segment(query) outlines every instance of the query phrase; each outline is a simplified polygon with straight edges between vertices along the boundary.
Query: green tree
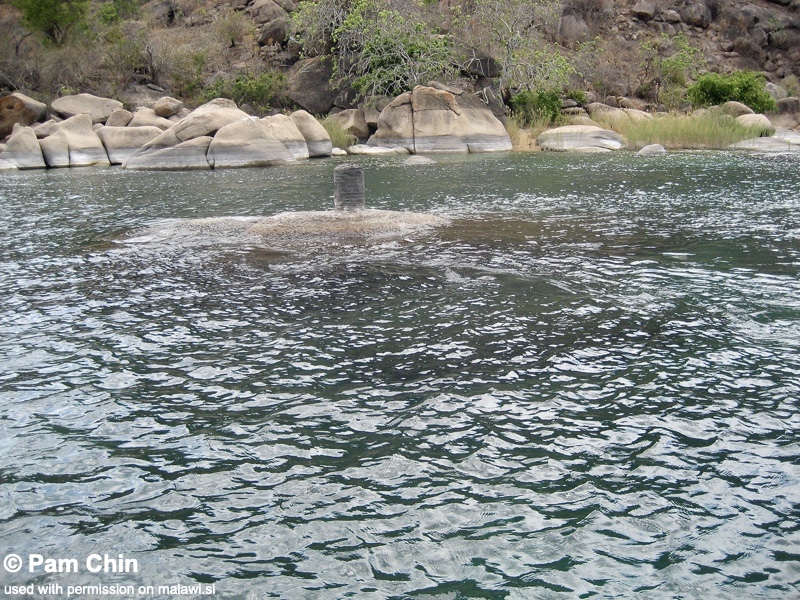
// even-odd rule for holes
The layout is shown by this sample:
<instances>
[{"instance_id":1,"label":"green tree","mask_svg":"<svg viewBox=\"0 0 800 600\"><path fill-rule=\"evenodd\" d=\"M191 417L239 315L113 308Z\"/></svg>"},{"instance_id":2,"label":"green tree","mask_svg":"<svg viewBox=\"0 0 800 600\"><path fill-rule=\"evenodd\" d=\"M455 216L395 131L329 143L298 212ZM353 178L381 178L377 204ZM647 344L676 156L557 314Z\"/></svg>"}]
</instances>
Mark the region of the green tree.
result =
<instances>
[{"instance_id":1,"label":"green tree","mask_svg":"<svg viewBox=\"0 0 800 600\"><path fill-rule=\"evenodd\" d=\"M89 6L91 0L11 0L11 4L22 12L22 22L24 26L33 31L42 32L53 44L60 45L65 41L69 32L78 25L85 23Z\"/></svg>"},{"instance_id":2,"label":"green tree","mask_svg":"<svg viewBox=\"0 0 800 600\"><path fill-rule=\"evenodd\" d=\"M560 90L568 84L570 76L575 72L572 63L549 44L546 37L546 32L553 29L558 22L561 9L560 3L554 0L475 0L467 5L461 17L463 35L468 43L487 52L497 60L501 68L500 84L502 89L533 89L545 91Z\"/></svg>"},{"instance_id":3,"label":"green tree","mask_svg":"<svg viewBox=\"0 0 800 600\"><path fill-rule=\"evenodd\" d=\"M336 59L335 77L345 77L351 80L354 87L366 97L394 95L434 79L447 80L455 75L453 46L450 37L440 34L425 21L419 5L401 0L320 0L302 2L293 17L297 37L308 55L333 54Z\"/></svg>"},{"instance_id":4,"label":"green tree","mask_svg":"<svg viewBox=\"0 0 800 600\"><path fill-rule=\"evenodd\" d=\"M434 79L450 80L455 74L454 54L451 42L447 36L439 35L413 13L407 18L397 9L392 7L385 0L357 0L344 22L334 31L333 40L340 59L338 73L346 74L353 80L353 86L366 97L393 96Z\"/></svg>"}]
</instances>

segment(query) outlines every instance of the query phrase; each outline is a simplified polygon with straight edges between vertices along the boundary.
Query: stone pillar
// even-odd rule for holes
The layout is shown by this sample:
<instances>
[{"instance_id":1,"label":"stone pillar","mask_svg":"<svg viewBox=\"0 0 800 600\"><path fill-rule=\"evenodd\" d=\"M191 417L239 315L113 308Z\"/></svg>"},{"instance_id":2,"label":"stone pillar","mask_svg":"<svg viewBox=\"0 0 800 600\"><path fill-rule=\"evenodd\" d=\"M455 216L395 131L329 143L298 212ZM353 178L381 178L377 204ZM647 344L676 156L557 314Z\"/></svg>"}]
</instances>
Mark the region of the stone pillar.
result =
<instances>
[{"instance_id":1,"label":"stone pillar","mask_svg":"<svg viewBox=\"0 0 800 600\"><path fill-rule=\"evenodd\" d=\"M347 163L336 167L334 170L334 184L335 188L334 201L335 210L354 211L365 209L365 192L364 173L362 168L357 165L351 163Z\"/></svg>"}]
</instances>

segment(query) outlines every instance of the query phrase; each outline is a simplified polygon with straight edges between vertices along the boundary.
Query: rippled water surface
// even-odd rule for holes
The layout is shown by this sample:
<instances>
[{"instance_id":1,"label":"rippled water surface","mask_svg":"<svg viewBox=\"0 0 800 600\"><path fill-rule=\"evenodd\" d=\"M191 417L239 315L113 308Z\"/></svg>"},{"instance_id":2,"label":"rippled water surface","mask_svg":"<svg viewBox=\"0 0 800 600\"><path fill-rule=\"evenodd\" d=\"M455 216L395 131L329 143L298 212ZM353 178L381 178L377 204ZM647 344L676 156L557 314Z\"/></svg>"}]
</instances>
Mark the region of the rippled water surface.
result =
<instances>
[{"instance_id":1,"label":"rippled water surface","mask_svg":"<svg viewBox=\"0 0 800 600\"><path fill-rule=\"evenodd\" d=\"M667 157L524 155L438 157L435 166L410 169L398 158L364 159L370 207L430 212L450 218L451 226L395 239L297 244L287 249L256 240L192 233L177 219L319 209L331 205L333 160L270 169L165 174L96 169L0 175L0 553L80 559L79 573L0 573L3 585L213 584L216 598L772 598L800 597L800 163L796 158L678 152ZM137 559L137 573L89 573L82 560L93 553Z\"/></svg>"}]
</instances>

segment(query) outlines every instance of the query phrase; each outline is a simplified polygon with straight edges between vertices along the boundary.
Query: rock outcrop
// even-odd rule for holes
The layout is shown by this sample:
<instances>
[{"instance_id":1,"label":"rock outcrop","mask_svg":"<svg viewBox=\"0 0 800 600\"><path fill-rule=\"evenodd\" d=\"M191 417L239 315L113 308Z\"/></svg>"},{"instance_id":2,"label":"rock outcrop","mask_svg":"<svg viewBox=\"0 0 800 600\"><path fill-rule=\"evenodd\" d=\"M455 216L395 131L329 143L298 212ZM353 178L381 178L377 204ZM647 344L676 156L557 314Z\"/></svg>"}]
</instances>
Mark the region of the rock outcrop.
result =
<instances>
[{"instance_id":1,"label":"rock outcrop","mask_svg":"<svg viewBox=\"0 0 800 600\"><path fill-rule=\"evenodd\" d=\"M158 115L153 108L139 107L133 114L131 119L127 125L129 127L138 127L151 126L160 128L162 130L166 130L172 127L174 123L166 118Z\"/></svg>"},{"instance_id":2,"label":"rock outcrop","mask_svg":"<svg viewBox=\"0 0 800 600\"><path fill-rule=\"evenodd\" d=\"M207 151L212 140L212 136L200 136L171 146L152 146L148 143L149 148L144 152L137 151L123 163L124 168L135 170L202 170L211 168L207 158Z\"/></svg>"},{"instance_id":3,"label":"rock outcrop","mask_svg":"<svg viewBox=\"0 0 800 600\"><path fill-rule=\"evenodd\" d=\"M759 152L781 153L792 152L800 152L800 132L796 132L791 130L777 130L773 136L765 137L758 137L733 144L730 149L739 150L745 150Z\"/></svg>"},{"instance_id":4,"label":"rock outcrop","mask_svg":"<svg viewBox=\"0 0 800 600\"><path fill-rule=\"evenodd\" d=\"M359 109L348 109L331 115L326 118L336 122L346 131L361 141L366 141L370 135L370 129L363 111Z\"/></svg>"},{"instance_id":5,"label":"rock outcrop","mask_svg":"<svg viewBox=\"0 0 800 600\"><path fill-rule=\"evenodd\" d=\"M417 86L413 91L404 93L396 98L382 111L378 121L378 131L366 142L370 146L395 147L404 148L413 153L446 152L483 152L512 150L511 141L503 125L483 103L471 94L425 86Z\"/></svg>"},{"instance_id":6,"label":"rock outcrop","mask_svg":"<svg viewBox=\"0 0 800 600\"><path fill-rule=\"evenodd\" d=\"M153 140L161 134L162 130L156 127L149 126L137 127L117 127L108 125L98 129L96 133L105 147L110 163L116 165L122 164L139 149Z\"/></svg>"},{"instance_id":7,"label":"rock outcrop","mask_svg":"<svg viewBox=\"0 0 800 600\"><path fill-rule=\"evenodd\" d=\"M537 144L544 150L554 151L595 152L607 152L624 149L627 145L624 139L615 132L592 126L573 125L555 128L544 132L537 137Z\"/></svg>"},{"instance_id":8,"label":"rock outcrop","mask_svg":"<svg viewBox=\"0 0 800 600\"><path fill-rule=\"evenodd\" d=\"M52 110L62 118L67 118L82 114L89 114L93 123L105 123L113 111L124 107L121 101L99 97L85 93L74 95L61 97L53 101L51 105Z\"/></svg>"},{"instance_id":9,"label":"rock outcrop","mask_svg":"<svg viewBox=\"0 0 800 600\"><path fill-rule=\"evenodd\" d=\"M86 166L111 166L104 145L92 127L92 117L88 114L83 113L67 119L59 124L59 131L63 133L67 139L69 152L69 166L73 167Z\"/></svg>"},{"instance_id":10,"label":"rock outcrop","mask_svg":"<svg viewBox=\"0 0 800 600\"><path fill-rule=\"evenodd\" d=\"M30 169L45 168L46 166L39 141L35 133L31 127L15 124L13 128L11 136L6 144L5 150L0 155L0 160L5 161L13 165L19 169Z\"/></svg>"},{"instance_id":11,"label":"rock outcrop","mask_svg":"<svg viewBox=\"0 0 800 600\"><path fill-rule=\"evenodd\" d=\"M300 60L287 71L288 84L287 96L303 109L313 114L325 114L332 108L339 93L338 89L332 86L330 82L333 71L333 63L330 57L322 56Z\"/></svg>"},{"instance_id":12,"label":"rock outcrop","mask_svg":"<svg viewBox=\"0 0 800 600\"><path fill-rule=\"evenodd\" d=\"M735 119L737 123L746 127L758 128L763 131L772 131L774 128L770 120L763 114L744 114Z\"/></svg>"},{"instance_id":13,"label":"rock outcrop","mask_svg":"<svg viewBox=\"0 0 800 600\"><path fill-rule=\"evenodd\" d=\"M304 138L307 146L309 157L329 156L333 149L331 139L324 127L310 114L303 110L291 113L290 117Z\"/></svg>"},{"instance_id":14,"label":"rock outcrop","mask_svg":"<svg viewBox=\"0 0 800 600\"><path fill-rule=\"evenodd\" d=\"M0 97L0 139L9 135L13 130L15 124L19 124L23 126L27 126L44 119L47 114L47 105L18 92L15 92L10 94Z\"/></svg>"},{"instance_id":15,"label":"rock outcrop","mask_svg":"<svg viewBox=\"0 0 800 600\"><path fill-rule=\"evenodd\" d=\"M286 115L279 114L274 116L266 117L261 120L265 126L269 136L281 142L289 151L295 159L305 159L309 158L309 150L305 139L292 118Z\"/></svg>"},{"instance_id":16,"label":"rock outcrop","mask_svg":"<svg viewBox=\"0 0 800 600\"><path fill-rule=\"evenodd\" d=\"M214 137L208 149L208 162L214 168L255 167L295 161L295 157L279 140L272 136L268 127L256 117L250 117L231 123L221 128Z\"/></svg>"},{"instance_id":17,"label":"rock outcrop","mask_svg":"<svg viewBox=\"0 0 800 600\"><path fill-rule=\"evenodd\" d=\"M662 145L658 144L650 144L642 148L637 152L637 156L662 156L667 154L666 149Z\"/></svg>"}]
</instances>

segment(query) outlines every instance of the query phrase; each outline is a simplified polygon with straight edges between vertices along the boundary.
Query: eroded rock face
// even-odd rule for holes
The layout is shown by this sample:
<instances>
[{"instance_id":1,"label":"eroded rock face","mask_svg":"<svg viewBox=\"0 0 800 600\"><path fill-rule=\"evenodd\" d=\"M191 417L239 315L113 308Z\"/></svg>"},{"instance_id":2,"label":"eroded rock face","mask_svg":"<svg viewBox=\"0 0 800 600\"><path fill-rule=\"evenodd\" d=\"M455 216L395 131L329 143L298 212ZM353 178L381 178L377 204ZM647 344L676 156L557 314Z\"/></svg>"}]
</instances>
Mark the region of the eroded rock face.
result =
<instances>
[{"instance_id":1,"label":"eroded rock face","mask_svg":"<svg viewBox=\"0 0 800 600\"><path fill-rule=\"evenodd\" d=\"M288 82L287 96L305 110L313 114L325 114L332 108L340 91L331 85L330 80L333 73L333 63L330 57L320 56L299 61L290 68L287 74Z\"/></svg>"},{"instance_id":2,"label":"eroded rock face","mask_svg":"<svg viewBox=\"0 0 800 600\"><path fill-rule=\"evenodd\" d=\"M211 136L202 136L171 146L163 147L151 146L147 152L136 152L122 164L124 168L134 170L203 170L212 168L207 159L207 151L212 140Z\"/></svg>"},{"instance_id":3,"label":"eroded rock face","mask_svg":"<svg viewBox=\"0 0 800 600\"><path fill-rule=\"evenodd\" d=\"M309 151L308 146L304 137L291 117L281 114L263 118L261 121L265 126L269 135L283 144L291 153L295 159L305 159L309 158Z\"/></svg>"},{"instance_id":4,"label":"eroded rock face","mask_svg":"<svg viewBox=\"0 0 800 600\"><path fill-rule=\"evenodd\" d=\"M123 109L123 104L116 100L98 97L87 93L84 93L75 95L62 97L54 100L51 106L53 111L63 118L69 118L81 114L89 114L93 123L105 123L114 110Z\"/></svg>"},{"instance_id":5,"label":"eroded rock face","mask_svg":"<svg viewBox=\"0 0 800 600\"><path fill-rule=\"evenodd\" d=\"M324 127L310 114L303 110L291 113L290 117L306 141L309 157L330 156L333 149L331 139Z\"/></svg>"},{"instance_id":6,"label":"eroded rock face","mask_svg":"<svg viewBox=\"0 0 800 600\"><path fill-rule=\"evenodd\" d=\"M378 131L368 140L367 145L394 148L404 148L413 153L446 152L483 152L512 150L511 141L503 125L486 106L471 94L453 92L433 87L417 86L414 90L400 95L382 111L378 123Z\"/></svg>"},{"instance_id":7,"label":"eroded rock face","mask_svg":"<svg viewBox=\"0 0 800 600\"><path fill-rule=\"evenodd\" d=\"M64 133L68 141L69 153L69 166L73 167L84 166L109 166L110 162L102 142L92 127L92 117L88 114L80 114L59 123L59 130Z\"/></svg>"},{"instance_id":8,"label":"eroded rock face","mask_svg":"<svg viewBox=\"0 0 800 600\"><path fill-rule=\"evenodd\" d=\"M46 166L39 141L35 133L31 127L23 126L19 124L15 124L13 128L11 136L6 144L5 150L0 155L0 160L7 162L19 169L28 169L45 168Z\"/></svg>"},{"instance_id":9,"label":"eroded rock face","mask_svg":"<svg viewBox=\"0 0 800 600\"><path fill-rule=\"evenodd\" d=\"M15 124L19 124L23 126L27 126L44 119L47 113L47 107L46 105L18 92L14 92L0 98L0 139L8 136L13 130Z\"/></svg>"},{"instance_id":10,"label":"eroded rock face","mask_svg":"<svg viewBox=\"0 0 800 600\"><path fill-rule=\"evenodd\" d=\"M125 127L105 126L98 129L97 134L104 146L111 164L122 164L140 148L150 142L161 134L162 130L156 127L149 126L135 127Z\"/></svg>"},{"instance_id":11,"label":"eroded rock face","mask_svg":"<svg viewBox=\"0 0 800 600\"><path fill-rule=\"evenodd\" d=\"M208 149L208 162L214 168L255 167L291 162L295 160L294 155L287 149L285 145L273 136L270 130L262 121L255 117L249 117L224 126L216 133Z\"/></svg>"}]
</instances>

